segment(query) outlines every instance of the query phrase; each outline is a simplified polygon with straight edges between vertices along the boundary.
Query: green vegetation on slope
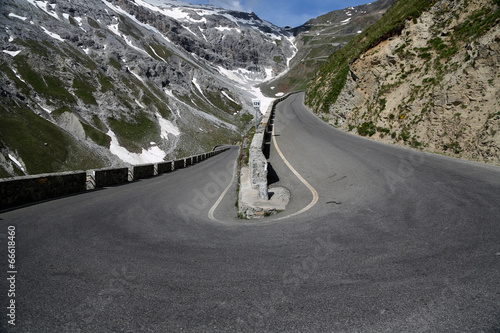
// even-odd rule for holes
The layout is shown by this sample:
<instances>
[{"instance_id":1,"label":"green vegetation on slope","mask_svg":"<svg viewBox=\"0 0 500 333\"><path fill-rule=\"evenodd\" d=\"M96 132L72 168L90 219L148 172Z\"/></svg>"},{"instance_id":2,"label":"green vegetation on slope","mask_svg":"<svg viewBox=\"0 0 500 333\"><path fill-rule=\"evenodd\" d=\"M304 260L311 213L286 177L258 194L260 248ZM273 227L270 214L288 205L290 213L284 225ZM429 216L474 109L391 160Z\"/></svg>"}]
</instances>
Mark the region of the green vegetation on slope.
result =
<instances>
[{"instance_id":1,"label":"green vegetation on slope","mask_svg":"<svg viewBox=\"0 0 500 333\"><path fill-rule=\"evenodd\" d=\"M2 120L0 123L0 142L11 150L17 152L22 158L29 173L34 174L45 173L57 171L82 170L102 167L105 166L98 156L94 155L91 151L81 146L72 136L62 130L54 124L37 115L25 106L16 104L11 100L3 98L0 104L0 114L2 114Z\"/></svg>"},{"instance_id":2,"label":"green vegetation on slope","mask_svg":"<svg viewBox=\"0 0 500 333\"><path fill-rule=\"evenodd\" d=\"M64 85L59 78L46 74L44 75L37 72L29 65L28 60L24 55L20 55L15 58L15 63L17 70L27 83L32 86L35 91L40 94L54 100L54 101L70 103L76 103L75 98L65 89Z\"/></svg>"},{"instance_id":3,"label":"green vegetation on slope","mask_svg":"<svg viewBox=\"0 0 500 333\"><path fill-rule=\"evenodd\" d=\"M359 48L354 54L348 47L332 56L332 62L319 73L316 85L309 90L310 103L321 118L333 125L362 136L432 152L447 154L462 158L498 164L500 148L498 143L499 123L489 116L498 110L498 62L499 56L497 31L500 20L500 0L464 0L438 2L426 10L417 21L412 23L413 16L407 16L402 30L393 35L387 27L381 36L367 34L355 44L349 44L351 48ZM376 41L370 44L362 44L369 40ZM347 75L348 86L344 84ZM335 68L333 61L337 61Z\"/></svg>"},{"instance_id":4,"label":"green vegetation on slope","mask_svg":"<svg viewBox=\"0 0 500 333\"><path fill-rule=\"evenodd\" d=\"M349 65L364 52L386 39L397 34L402 30L407 19L417 19L423 11L432 6L437 1L433 0L397 0L388 10L382 18L352 40L344 47L331 55L328 62L323 65L316 75L315 81L308 89L306 93L306 103L314 109L318 109L324 112L328 113L330 106L336 102L337 98L345 84L349 70Z\"/></svg>"},{"instance_id":5,"label":"green vegetation on slope","mask_svg":"<svg viewBox=\"0 0 500 333\"><path fill-rule=\"evenodd\" d=\"M136 153L142 153L142 147L148 146L150 141L159 142L159 130L155 122L148 117L146 113L138 113L132 120L124 118L120 119L108 118L108 122L111 129L117 136L121 146L125 147L128 151Z\"/></svg>"}]
</instances>

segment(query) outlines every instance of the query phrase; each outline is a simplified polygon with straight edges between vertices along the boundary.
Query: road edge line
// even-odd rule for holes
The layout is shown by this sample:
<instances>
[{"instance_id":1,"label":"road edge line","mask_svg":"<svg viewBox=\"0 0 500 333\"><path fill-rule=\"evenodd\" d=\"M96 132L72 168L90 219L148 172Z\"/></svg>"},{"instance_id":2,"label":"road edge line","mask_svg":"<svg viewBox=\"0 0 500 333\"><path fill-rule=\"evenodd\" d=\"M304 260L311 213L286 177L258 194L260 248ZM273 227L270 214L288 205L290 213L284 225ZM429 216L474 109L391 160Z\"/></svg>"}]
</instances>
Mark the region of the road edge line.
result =
<instances>
[{"instance_id":1,"label":"road edge line","mask_svg":"<svg viewBox=\"0 0 500 333\"><path fill-rule=\"evenodd\" d=\"M221 194L218 199L211 208L208 213L208 215L209 219L215 222L221 222L214 217L214 213L216 209L233 183L235 179L237 166L237 162L235 161L233 169L233 174L231 180L228 185Z\"/></svg>"},{"instance_id":2,"label":"road edge line","mask_svg":"<svg viewBox=\"0 0 500 333\"><path fill-rule=\"evenodd\" d=\"M284 162L287 166L297 177L311 192L313 196L312 201L305 207L299 211L289 215L275 219L276 220L280 220L298 215L303 213L310 209L317 203L319 199L319 195L315 188L306 181L293 167L288 161L283 154L277 143L275 136L275 132L274 130L275 126L273 123L272 137L273 143L278 153Z\"/></svg>"}]
</instances>

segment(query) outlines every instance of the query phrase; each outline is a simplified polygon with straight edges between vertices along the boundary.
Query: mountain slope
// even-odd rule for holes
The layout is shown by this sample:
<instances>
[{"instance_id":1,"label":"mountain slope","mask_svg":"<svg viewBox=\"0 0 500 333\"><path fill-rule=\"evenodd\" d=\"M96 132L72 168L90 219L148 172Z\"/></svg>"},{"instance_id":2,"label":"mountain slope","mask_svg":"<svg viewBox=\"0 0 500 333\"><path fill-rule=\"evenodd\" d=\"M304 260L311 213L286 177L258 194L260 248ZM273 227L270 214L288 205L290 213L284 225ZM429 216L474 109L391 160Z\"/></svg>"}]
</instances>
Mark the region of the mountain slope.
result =
<instances>
[{"instance_id":1,"label":"mountain slope","mask_svg":"<svg viewBox=\"0 0 500 333\"><path fill-rule=\"evenodd\" d=\"M294 58L290 61L290 69L285 74L274 80L267 82L263 85L263 89L267 94L272 95L278 92L286 92L305 89L313 78L314 74L332 53L340 49L364 30L382 17L395 0L379 0L368 4L333 11L310 20L303 25L289 30L294 34L297 53Z\"/></svg>"},{"instance_id":2,"label":"mountain slope","mask_svg":"<svg viewBox=\"0 0 500 333\"><path fill-rule=\"evenodd\" d=\"M460 157L498 164L500 160L500 97L498 89L500 83L499 70L500 12L498 2L489 0L474 1L442 1L433 4L429 2L426 9L421 2L397 1L384 18L372 27L387 23L385 29L370 29L347 48L332 55L330 63L319 72L314 84L307 90L307 103L321 116L332 124L354 132L380 140Z\"/></svg>"},{"instance_id":3,"label":"mountain slope","mask_svg":"<svg viewBox=\"0 0 500 333\"><path fill-rule=\"evenodd\" d=\"M286 61L278 60L292 58L294 50L289 34L249 13L241 13L210 6L196 6L177 1L112 0L62 1L6 0L0 8L0 115L3 121L0 125L0 176L93 168L120 164L154 162L204 151L217 144L235 141L253 112L251 99L258 96L253 86L286 70Z\"/></svg>"}]
</instances>

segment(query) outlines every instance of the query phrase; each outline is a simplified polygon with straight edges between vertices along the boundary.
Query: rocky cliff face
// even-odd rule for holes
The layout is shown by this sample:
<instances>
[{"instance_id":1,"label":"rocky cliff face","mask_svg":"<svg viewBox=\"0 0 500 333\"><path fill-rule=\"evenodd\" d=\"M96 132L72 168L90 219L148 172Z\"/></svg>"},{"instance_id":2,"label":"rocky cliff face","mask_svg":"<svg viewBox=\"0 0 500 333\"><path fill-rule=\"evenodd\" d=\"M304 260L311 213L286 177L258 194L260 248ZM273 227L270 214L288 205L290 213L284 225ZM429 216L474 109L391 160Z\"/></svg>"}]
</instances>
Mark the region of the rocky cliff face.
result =
<instances>
[{"instance_id":1,"label":"rocky cliff face","mask_svg":"<svg viewBox=\"0 0 500 333\"><path fill-rule=\"evenodd\" d=\"M416 19L406 21L401 31L371 48L350 64L346 84L334 104L319 113L331 123L344 129L387 142L406 145L433 152L498 164L500 163L500 63L500 11L498 2L489 0L467 1L442 1L438 2Z\"/></svg>"},{"instance_id":2,"label":"rocky cliff face","mask_svg":"<svg viewBox=\"0 0 500 333\"><path fill-rule=\"evenodd\" d=\"M259 96L252 86L284 71L294 52L290 34L252 14L229 11L211 6L196 6L178 1L106 0L65 1L5 0L0 7L0 117L0 177L76 169L86 169L118 164L154 162L205 151L217 144L239 140L240 133L253 112L251 99Z\"/></svg>"}]
</instances>

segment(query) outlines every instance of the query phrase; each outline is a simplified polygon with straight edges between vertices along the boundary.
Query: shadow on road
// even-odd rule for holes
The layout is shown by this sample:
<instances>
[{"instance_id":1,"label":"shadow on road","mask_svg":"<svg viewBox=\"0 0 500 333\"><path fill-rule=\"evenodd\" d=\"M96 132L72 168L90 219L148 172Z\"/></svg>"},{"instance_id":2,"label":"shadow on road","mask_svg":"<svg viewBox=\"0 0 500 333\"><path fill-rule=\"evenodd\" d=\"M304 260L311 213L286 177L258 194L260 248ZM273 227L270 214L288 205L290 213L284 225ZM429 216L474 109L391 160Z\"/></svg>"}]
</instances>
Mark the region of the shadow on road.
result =
<instances>
[{"instance_id":1,"label":"shadow on road","mask_svg":"<svg viewBox=\"0 0 500 333\"><path fill-rule=\"evenodd\" d=\"M267 177L268 185L270 185L276 183L280 180L278 176L271 163L269 161L268 163L268 172Z\"/></svg>"}]
</instances>

